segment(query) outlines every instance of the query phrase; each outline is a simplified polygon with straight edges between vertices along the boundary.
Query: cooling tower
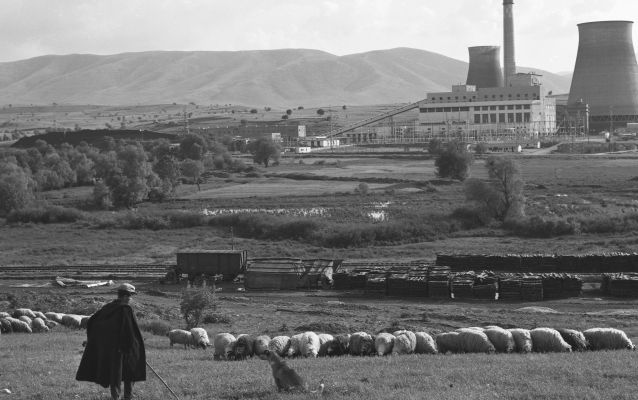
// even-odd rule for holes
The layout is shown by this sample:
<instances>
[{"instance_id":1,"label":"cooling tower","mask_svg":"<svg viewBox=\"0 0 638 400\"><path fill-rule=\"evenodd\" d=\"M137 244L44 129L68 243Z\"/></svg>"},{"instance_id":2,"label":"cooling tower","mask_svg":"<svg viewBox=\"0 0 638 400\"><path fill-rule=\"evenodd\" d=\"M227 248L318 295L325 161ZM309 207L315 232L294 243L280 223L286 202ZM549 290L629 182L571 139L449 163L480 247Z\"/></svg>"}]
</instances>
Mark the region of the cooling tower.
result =
<instances>
[{"instance_id":1,"label":"cooling tower","mask_svg":"<svg viewBox=\"0 0 638 400\"><path fill-rule=\"evenodd\" d=\"M509 78L516 74L515 52L514 35L513 4L513 0L503 0L503 41L504 49L503 53L504 57L504 82L505 86L510 86Z\"/></svg>"},{"instance_id":2,"label":"cooling tower","mask_svg":"<svg viewBox=\"0 0 638 400\"><path fill-rule=\"evenodd\" d=\"M610 115L614 114L614 119L632 119L626 116L638 116L638 66L636 60L632 38L632 21L601 21L578 24L579 34L579 43L577 57L572 80L568 104L575 104L580 100L589 105L590 115L594 117L599 116L606 116L608 121Z\"/></svg>"},{"instance_id":3,"label":"cooling tower","mask_svg":"<svg viewBox=\"0 0 638 400\"><path fill-rule=\"evenodd\" d=\"M475 47L469 47L469 66L466 85L474 85L478 88L490 88L503 86L503 74L500 63L500 46L477 46Z\"/></svg>"}]
</instances>

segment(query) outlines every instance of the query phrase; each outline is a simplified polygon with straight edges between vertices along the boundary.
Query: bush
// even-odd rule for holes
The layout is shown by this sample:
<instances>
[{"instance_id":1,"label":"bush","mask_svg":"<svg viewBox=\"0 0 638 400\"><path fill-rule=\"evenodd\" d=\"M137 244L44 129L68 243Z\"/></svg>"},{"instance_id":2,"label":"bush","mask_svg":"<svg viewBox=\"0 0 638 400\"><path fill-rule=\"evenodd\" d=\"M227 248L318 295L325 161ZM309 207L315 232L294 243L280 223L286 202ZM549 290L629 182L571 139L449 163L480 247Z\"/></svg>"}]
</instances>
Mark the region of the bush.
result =
<instances>
[{"instance_id":1,"label":"bush","mask_svg":"<svg viewBox=\"0 0 638 400\"><path fill-rule=\"evenodd\" d=\"M369 193L369 187L365 182L361 182L355 189L355 193L365 196L366 195Z\"/></svg>"},{"instance_id":2,"label":"bush","mask_svg":"<svg viewBox=\"0 0 638 400\"><path fill-rule=\"evenodd\" d=\"M563 235L573 234L578 232L578 224L575 220L549 219L538 216L533 216L533 217L520 220L508 220L504 225L504 227L512 231L519 236L541 238L548 238Z\"/></svg>"},{"instance_id":3,"label":"bush","mask_svg":"<svg viewBox=\"0 0 638 400\"><path fill-rule=\"evenodd\" d=\"M217 307L214 291L214 288L190 288L192 289L187 289L183 292L180 307L181 314L185 321L187 329L190 329L199 325L202 320L203 315L214 312Z\"/></svg>"},{"instance_id":4,"label":"bush","mask_svg":"<svg viewBox=\"0 0 638 400\"><path fill-rule=\"evenodd\" d=\"M435 161L436 172L438 177L455 179L463 181L469 176L470 167L473 162L472 154L467 152L455 144L451 143L441 152L439 154Z\"/></svg>"},{"instance_id":5,"label":"bush","mask_svg":"<svg viewBox=\"0 0 638 400\"><path fill-rule=\"evenodd\" d=\"M154 335L161 336L166 336L171 329L171 327L166 321L160 320L149 320L145 321L140 321L139 326L141 331L149 332Z\"/></svg>"},{"instance_id":6,"label":"bush","mask_svg":"<svg viewBox=\"0 0 638 400\"><path fill-rule=\"evenodd\" d=\"M475 154L479 155L486 154L488 151L488 147L486 143L481 142L476 144L474 150Z\"/></svg>"},{"instance_id":7,"label":"bush","mask_svg":"<svg viewBox=\"0 0 638 400\"><path fill-rule=\"evenodd\" d=\"M66 208L59 206L47 206L43 207L30 207L11 211L7 216L7 222L12 223L40 223L44 224L51 223L67 223L79 221L86 218L83 212L74 208Z\"/></svg>"}]
</instances>

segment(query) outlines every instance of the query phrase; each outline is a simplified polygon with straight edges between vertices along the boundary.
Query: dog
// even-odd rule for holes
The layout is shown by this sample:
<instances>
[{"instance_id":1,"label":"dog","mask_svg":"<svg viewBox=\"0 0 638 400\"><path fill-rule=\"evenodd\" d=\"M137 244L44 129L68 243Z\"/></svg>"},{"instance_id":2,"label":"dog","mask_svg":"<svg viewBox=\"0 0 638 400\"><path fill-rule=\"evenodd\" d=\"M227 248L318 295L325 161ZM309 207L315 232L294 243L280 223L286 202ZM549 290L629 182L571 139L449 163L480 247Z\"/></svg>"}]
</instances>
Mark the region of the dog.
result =
<instances>
[{"instance_id":1,"label":"dog","mask_svg":"<svg viewBox=\"0 0 638 400\"><path fill-rule=\"evenodd\" d=\"M270 366L271 366L273 378L279 392L284 391L296 391L323 394L324 384L322 379L318 389L313 391L308 390L308 386L302 377L292 368L278 355L273 351L267 350L259 357L268 361Z\"/></svg>"}]
</instances>

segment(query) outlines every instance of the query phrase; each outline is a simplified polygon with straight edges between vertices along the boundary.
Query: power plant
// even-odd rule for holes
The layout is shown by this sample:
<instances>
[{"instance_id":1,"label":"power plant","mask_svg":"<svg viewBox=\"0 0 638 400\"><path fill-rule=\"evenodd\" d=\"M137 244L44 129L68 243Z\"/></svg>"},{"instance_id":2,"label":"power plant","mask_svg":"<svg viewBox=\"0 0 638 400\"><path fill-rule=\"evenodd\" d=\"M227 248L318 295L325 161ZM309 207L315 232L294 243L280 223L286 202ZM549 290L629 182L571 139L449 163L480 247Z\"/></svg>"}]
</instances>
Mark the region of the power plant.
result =
<instances>
[{"instance_id":1,"label":"power plant","mask_svg":"<svg viewBox=\"0 0 638 400\"><path fill-rule=\"evenodd\" d=\"M513 4L513 0L504 0L503 5L503 33L504 55L504 82L506 86L510 86L512 77L516 74L515 52L514 35Z\"/></svg>"},{"instance_id":2,"label":"power plant","mask_svg":"<svg viewBox=\"0 0 638 400\"><path fill-rule=\"evenodd\" d=\"M568 106L571 116L576 112L589 115L590 127L596 130L606 129L625 125L629 122L638 122L638 70L632 37L632 21L601 21L578 24L579 42L577 56L568 101Z\"/></svg>"},{"instance_id":3,"label":"power plant","mask_svg":"<svg viewBox=\"0 0 638 400\"><path fill-rule=\"evenodd\" d=\"M503 73L500 62L500 47L496 46L476 46L474 47L469 47L469 66L466 84L476 86L477 88L494 87L499 87L503 86Z\"/></svg>"}]
</instances>

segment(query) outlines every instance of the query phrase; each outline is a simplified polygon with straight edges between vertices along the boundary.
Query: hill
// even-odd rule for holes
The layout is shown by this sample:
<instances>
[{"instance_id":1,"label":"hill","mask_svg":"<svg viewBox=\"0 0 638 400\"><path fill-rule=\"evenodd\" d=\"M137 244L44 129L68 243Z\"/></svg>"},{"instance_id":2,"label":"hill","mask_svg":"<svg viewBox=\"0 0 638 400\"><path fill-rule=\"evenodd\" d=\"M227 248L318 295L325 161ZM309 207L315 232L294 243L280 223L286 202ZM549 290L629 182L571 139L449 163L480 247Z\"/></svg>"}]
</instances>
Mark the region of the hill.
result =
<instances>
[{"instance_id":1,"label":"hill","mask_svg":"<svg viewBox=\"0 0 638 400\"><path fill-rule=\"evenodd\" d=\"M256 51L184 52L158 51L109 55L50 55L12 62L0 63L0 104L117 104L121 105L175 103L266 105L290 107L301 105L373 104L402 103L424 99L428 91L443 91L466 79L468 64L436 53L410 48L396 48L342 56L338 56L317 50L291 49ZM543 75L546 88L555 92L568 92L571 78L536 70Z\"/></svg>"}]
</instances>

